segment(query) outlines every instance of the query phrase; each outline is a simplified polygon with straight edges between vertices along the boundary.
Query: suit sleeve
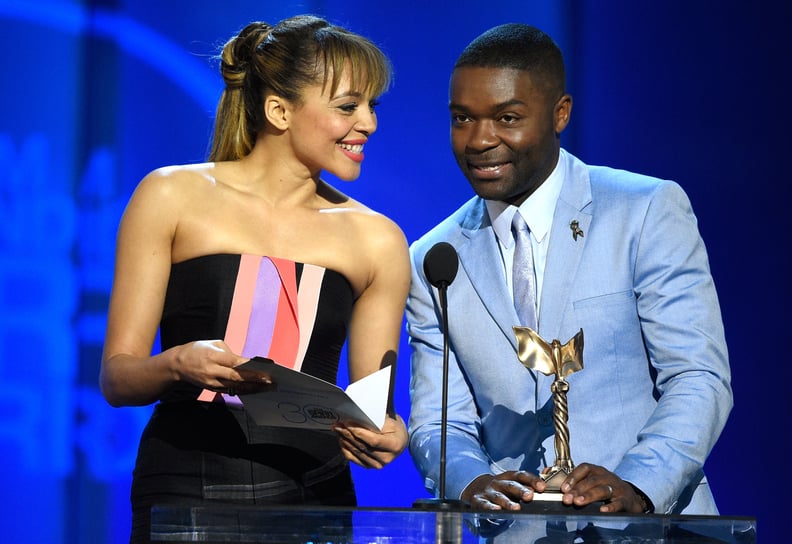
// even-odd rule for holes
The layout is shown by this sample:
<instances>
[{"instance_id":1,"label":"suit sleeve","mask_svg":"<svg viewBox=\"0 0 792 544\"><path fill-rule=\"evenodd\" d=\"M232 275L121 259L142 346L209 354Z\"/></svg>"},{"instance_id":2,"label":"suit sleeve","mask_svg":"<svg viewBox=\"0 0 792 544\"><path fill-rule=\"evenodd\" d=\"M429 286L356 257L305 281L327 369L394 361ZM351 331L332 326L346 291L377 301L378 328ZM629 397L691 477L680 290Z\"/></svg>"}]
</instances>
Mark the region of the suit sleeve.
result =
<instances>
[{"instance_id":1,"label":"suit sleeve","mask_svg":"<svg viewBox=\"0 0 792 544\"><path fill-rule=\"evenodd\" d=\"M637 486L650 497L659 513L672 511L687 482L701 481L703 464L724 427L733 403L728 356L719 304L706 253L689 200L681 188L672 182L659 185L649 203L636 250L634 285L642 333L650 362L656 375L655 386L658 399L656 408L638 435L636 445L629 450L615 469L619 476Z\"/></svg>"}]
</instances>

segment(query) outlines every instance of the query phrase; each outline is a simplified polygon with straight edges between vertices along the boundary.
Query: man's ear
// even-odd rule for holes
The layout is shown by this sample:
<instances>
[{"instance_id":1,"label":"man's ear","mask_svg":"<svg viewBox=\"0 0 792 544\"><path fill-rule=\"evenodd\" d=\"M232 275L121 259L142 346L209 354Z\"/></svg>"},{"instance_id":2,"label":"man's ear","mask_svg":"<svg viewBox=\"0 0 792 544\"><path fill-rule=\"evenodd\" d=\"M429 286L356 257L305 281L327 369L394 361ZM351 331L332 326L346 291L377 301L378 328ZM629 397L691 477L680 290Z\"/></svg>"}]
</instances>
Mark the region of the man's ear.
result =
<instances>
[{"instance_id":1,"label":"man's ear","mask_svg":"<svg viewBox=\"0 0 792 544\"><path fill-rule=\"evenodd\" d=\"M565 93L556 103L554 107L555 130L556 134L561 134L568 124L571 116L572 106L573 101L571 95Z\"/></svg>"},{"instance_id":2,"label":"man's ear","mask_svg":"<svg viewBox=\"0 0 792 544\"><path fill-rule=\"evenodd\" d=\"M290 112L291 104L282 97L275 95L267 95L264 99L264 115L267 124L279 130L285 130L289 127Z\"/></svg>"}]
</instances>

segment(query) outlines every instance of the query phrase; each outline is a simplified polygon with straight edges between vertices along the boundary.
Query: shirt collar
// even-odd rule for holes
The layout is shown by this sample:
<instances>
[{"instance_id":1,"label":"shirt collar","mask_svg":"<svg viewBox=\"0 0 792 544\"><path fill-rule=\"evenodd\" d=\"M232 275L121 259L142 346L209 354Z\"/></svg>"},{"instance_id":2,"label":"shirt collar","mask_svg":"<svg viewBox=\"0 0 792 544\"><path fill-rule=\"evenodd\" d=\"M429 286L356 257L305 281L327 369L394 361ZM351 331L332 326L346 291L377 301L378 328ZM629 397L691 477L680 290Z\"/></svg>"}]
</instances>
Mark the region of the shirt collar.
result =
<instances>
[{"instance_id":1,"label":"shirt collar","mask_svg":"<svg viewBox=\"0 0 792 544\"><path fill-rule=\"evenodd\" d=\"M511 233L511 224L514 214L519 210L537 242L541 243L549 231L552 223L555 206L559 196L565 173L565 160L566 152L561 148L558 162L549 176L518 208L502 201L490 200L485 201L488 213L496 235L503 246L510 249L515 242Z\"/></svg>"}]
</instances>

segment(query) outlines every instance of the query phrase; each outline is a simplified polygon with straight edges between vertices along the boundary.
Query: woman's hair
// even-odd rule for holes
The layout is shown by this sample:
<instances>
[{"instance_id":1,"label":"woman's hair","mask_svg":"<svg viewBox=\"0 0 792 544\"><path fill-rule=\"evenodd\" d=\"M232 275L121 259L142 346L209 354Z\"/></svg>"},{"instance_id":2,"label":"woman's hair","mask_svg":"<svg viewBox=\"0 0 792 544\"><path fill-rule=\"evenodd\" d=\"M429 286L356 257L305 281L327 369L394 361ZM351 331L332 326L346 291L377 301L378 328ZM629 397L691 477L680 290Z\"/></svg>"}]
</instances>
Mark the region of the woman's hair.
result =
<instances>
[{"instance_id":1,"label":"woman's hair","mask_svg":"<svg viewBox=\"0 0 792 544\"><path fill-rule=\"evenodd\" d=\"M390 62L380 49L367 39L315 16L301 15L282 20L274 26L261 22L250 23L224 45L220 57L220 66L225 86L217 108L210 161L234 160L245 156L250 152L265 121L263 113L263 99L266 94L273 93L297 104L301 101L303 91L307 86L320 84L333 95L347 69L353 89L375 97L381 95L391 84L392 70Z\"/></svg>"}]
</instances>

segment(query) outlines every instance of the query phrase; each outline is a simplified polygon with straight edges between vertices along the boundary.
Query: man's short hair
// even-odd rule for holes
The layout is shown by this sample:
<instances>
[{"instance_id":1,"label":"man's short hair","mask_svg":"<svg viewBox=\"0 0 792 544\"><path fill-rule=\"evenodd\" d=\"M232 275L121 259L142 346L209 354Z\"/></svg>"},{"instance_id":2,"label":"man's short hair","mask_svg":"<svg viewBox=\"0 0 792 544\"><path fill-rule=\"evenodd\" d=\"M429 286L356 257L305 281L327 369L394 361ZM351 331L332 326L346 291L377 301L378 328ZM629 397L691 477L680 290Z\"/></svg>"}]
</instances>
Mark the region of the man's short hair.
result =
<instances>
[{"instance_id":1,"label":"man's short hair","mask_svg":"<svg viewBox=\"0 0 792 544\"><path fill-rule=\"evenodd\" d=\"M520 23L508 23L491 28L473 40L462 52L455 63L454 68L469 67L505 68L527 71L536 76L534 80L538 84L544 83L545 89L561 96L565 91L565 70L562 52L551 37L539 29L529 25Z\"/></svg>"}]
</instances>

